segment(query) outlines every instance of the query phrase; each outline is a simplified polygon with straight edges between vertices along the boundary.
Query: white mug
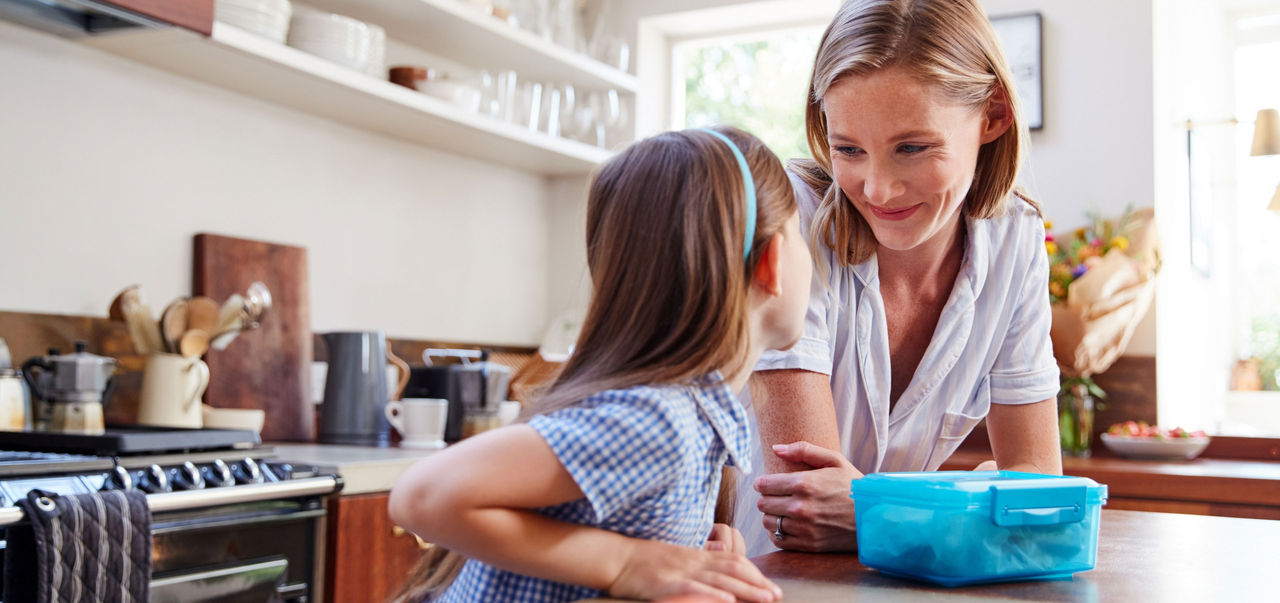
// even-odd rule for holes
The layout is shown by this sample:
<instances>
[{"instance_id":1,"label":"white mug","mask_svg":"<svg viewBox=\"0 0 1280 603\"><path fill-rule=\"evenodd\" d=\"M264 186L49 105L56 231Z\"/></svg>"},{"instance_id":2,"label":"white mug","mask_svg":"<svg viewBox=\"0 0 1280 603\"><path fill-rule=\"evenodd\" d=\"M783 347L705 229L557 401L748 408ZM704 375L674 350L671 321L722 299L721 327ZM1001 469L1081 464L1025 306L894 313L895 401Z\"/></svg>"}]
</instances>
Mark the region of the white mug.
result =
<instances>
[{"instance_id":1,"label":"white mug","mask_svg":"<svg viewBox=\"0 0 1280 603\"><path fill-rule=\"evenodd\" d=\"M195 357L185 357L175 354L154 354L148 357L145 367L138 414L138 423L146 425L187 428L201 428L203 424L201 399L209 382L209 368L203 361Z\"/></svg>"},{"instance_id":2,"label":"white mug","mask_svg":"<svg viewBox=\"0 0 1280 603\"><path fill-rule=\"evenodd\" d=\"M406 398L399 401L389 401L384 411L389 423L403 436L399 446L406 448L417 448L438 449L446 446L443 439L448 411L448 401L443 399L417 398Z\"/></svg>"}]
</instances>

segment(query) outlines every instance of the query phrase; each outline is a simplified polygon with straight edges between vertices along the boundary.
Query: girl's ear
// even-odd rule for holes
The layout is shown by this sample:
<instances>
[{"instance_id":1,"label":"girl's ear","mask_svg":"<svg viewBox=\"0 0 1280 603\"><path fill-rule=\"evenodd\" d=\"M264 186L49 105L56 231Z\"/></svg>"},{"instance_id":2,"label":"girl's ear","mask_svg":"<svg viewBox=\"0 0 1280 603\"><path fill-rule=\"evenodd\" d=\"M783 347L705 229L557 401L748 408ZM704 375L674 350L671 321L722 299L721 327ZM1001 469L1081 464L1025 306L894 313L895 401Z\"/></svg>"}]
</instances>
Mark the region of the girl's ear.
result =
<instances>
[{"instance_id":1,"label":"girl's ear","mask_svg":"<svg viewBox=\"0 0 1280 603\"><path fill-rule=\"evenodd\" d=\"M754 285L761 288L771 296L781 295L782 287L780 275L782 255L782 248L783 242L781 232L771 236L764 246L758 263L754 271L753 280Z\"/></svg>"},{"instance_id":2,"label":"girl's ear","mask_svg":"<svg viewBox=\"0 0 1280 603\"><path fill-rule=\"evenodd\" d=\"M980 138L981 144L986 144L999 138L1010 128L1013 122L1013 111L1005 89L997 86L988 100L984 112L984 123Z\"/></svg>"}]
</instances>

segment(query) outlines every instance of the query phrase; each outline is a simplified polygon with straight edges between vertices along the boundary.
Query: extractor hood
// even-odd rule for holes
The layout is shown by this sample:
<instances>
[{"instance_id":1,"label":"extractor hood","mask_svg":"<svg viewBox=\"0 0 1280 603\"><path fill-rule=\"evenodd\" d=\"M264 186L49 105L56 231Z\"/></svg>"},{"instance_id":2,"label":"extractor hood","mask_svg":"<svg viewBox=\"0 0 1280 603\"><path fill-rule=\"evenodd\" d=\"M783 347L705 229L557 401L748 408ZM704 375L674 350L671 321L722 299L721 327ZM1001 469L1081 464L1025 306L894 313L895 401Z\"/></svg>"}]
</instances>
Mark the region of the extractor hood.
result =
<instances>
[{"instance_id":1,"label":"extractor hood","mask_svg":"<svg viewBox=\"0 0 1280 603\"><path fill-rule=\"evenodd\" d=\"M169 27L169 24L108 3L94 0L0 0L0 19L68 38L75 38L106 33L128 29Z\"/></svg>"}]
</instances>

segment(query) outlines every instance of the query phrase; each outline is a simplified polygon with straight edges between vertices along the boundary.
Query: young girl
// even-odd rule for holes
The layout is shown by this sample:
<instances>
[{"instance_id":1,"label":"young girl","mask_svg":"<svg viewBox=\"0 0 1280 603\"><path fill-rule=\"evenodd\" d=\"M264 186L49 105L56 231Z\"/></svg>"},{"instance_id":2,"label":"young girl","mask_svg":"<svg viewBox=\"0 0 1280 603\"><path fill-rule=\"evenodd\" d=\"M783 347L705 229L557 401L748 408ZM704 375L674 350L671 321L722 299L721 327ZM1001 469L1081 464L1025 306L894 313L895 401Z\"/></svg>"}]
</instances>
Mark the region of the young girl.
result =
<instances>
[{"instance_id":1,"label":"young girl","mask_svg":"<svg viewBox=\"0 0 1280 603\"><path fill-rule=\"evenodd\" d=\"M575 351L527 423L479 434L442 451L406 470L390 494L391 519L428 541L469 557L459 571L456 553L445 554L408 597L439 601L565 601L604 596L650 599L682 594L762 602L778 600L782 592L745 558L740 533L712 521L724 465L745 469L755 441L737 396L763 349L791 347L801 335L812 267L800 230L791 186L780 162L757 138L736 129L672 131L634 144L603 166L592 184L588 198L587 257L595 291Z\"/></svg>"}]
</instances>

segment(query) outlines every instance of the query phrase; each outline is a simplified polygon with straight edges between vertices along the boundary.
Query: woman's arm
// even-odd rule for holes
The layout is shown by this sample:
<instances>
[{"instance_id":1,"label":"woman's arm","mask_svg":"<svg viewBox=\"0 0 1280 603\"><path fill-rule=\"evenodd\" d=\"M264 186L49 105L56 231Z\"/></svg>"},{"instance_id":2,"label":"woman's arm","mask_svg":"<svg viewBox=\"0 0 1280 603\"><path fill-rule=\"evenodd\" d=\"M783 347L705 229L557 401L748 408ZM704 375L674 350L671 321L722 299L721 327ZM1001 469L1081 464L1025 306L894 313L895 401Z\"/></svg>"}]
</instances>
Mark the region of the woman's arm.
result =
<instances>
[{"instance_id":1,"label":"woman's arm","mask_svg":"<svg viewBox=\"0 0 1280 603\"><path fill-rule=\"evenodd\" d=\"M1022 471L1036 473L1062 475L1062 467L1058 429L1056 400L1052 398L1029 404L992 404L987 419L989 438L997 465L1002 470Z\"/></svg>"},{"instance_id":2,"label":"woman's arm","mask_svg":"<svg viewBox=\"0 0 1280 603\"><path fill-rule=\"evenodd\" d=\"M763 528L775 534L781 516L783 538L773 540L779 548L802 551L850 551L856 549L854 510L848 495L850 481L863 476L843 455L837 431L834 405L828 375L803 370L776 370L755 373L752 400L761 434L766 468L771 474L758 478L753 486L762 495L756 506L764 513Z\"/></svg>"},{"instance_id":3,"label":"woman's arm","mask_svg":"<svg viewBox=\"0 0 1280 603\"><path fill-rule=\"evenodd\" d=\"M829 376L811 371L792 369L764 371L753 373L752 402L760 433L766 469L770 473L807 470L813 468L800 462L782 459L772 453L772 445L804 441L837 452L842 449L836 427L836 418Z\"/></svg>"},{"instance_id":4,"label":"woman's arm","mask_svg":"<svg viewBox=\"0 0 1280 603\"><path fill-rule=\"evenodd\" d=\"M734 597L752 601L774 601L781 592L740 554L705 551L659 542L632 538L606 530L558 521L531 510L584 498L583 493L546 442L531 426L519 425L477 435L437 453L411 467L397 480L389 502L389 515L398 524L430 541L506 570L551 580L587 586L615 595L650 598L681 593L700 593L730 600Z\"/></svg>"}]
</instances>

